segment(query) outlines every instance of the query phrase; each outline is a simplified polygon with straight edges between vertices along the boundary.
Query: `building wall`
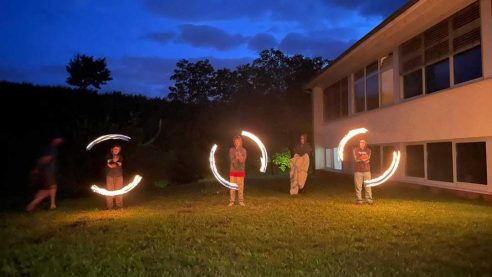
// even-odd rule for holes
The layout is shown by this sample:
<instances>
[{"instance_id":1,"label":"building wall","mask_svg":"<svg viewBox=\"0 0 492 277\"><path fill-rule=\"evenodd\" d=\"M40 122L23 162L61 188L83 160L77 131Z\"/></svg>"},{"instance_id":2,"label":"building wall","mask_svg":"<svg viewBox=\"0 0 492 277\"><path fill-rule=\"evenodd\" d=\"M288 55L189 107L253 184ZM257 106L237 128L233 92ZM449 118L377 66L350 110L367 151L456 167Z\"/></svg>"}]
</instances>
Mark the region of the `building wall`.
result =
<instances>
[{"instance_id":1,"label":"building wall","mask_svg":"<svg viewBox=\"0 0 492 277\"><path fill-rule=\"evenodd\" d=\"M354 114L352 110L353 106L353 69L365 66L366 64L353 65L358 61L349 56L337 67L337 78L344 75L349 77L349 116L325 123L323 119L323 89L335 80L329 78L330 72L324 77L327 81L320 83L312 88L314 136L315 148L315 169L326 169L325 149L332 149L338 146L339 141L349 130L362 127L368 128L369 133L365 136L369 144L394 144L402 150L402 162L396 178L400 180L455 189L492 193L492 0L481 0L482 48L483 78L454 86L429 95L421 96L405 100L401 96L401 89L402 83L399 74L398 48L401 39L396 43L388 40L388 44L393 44L393 62L395 71L394 80L394 94L395 104L370 111ZM406 158L405 145L409 143L425 142L453 141L453 150L455 142L466 141L485 141L487 152L487 170L488 186L459 183L455 179L453 183L430 181L426 179L406 177L403 170ZM438 14L433 22L427 22L426 26L435 24L451 14ZM360 50L365 51L370 60L379 58L380 53L373 53L368 50ZM352 169L350 163L345 163L343 169L344 173L351 173ZM461 1L461 7L466 7L471 1ZM459 6L453 8L453 12L460 8Z\"/></svg>"}]
</instances>

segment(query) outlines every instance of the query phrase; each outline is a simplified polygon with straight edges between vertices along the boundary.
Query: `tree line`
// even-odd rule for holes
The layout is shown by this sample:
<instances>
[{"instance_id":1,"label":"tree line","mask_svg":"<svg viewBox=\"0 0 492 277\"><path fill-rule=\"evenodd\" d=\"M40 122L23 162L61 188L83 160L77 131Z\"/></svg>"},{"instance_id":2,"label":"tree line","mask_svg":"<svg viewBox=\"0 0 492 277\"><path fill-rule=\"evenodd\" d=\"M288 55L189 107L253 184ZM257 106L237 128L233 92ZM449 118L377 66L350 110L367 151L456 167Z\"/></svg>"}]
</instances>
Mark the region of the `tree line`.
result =
<instances>
[{"instance_id":1,"label":"tree line","mask_svg":"<svg viewBox=\"0 0 492 277\"><path fill-rule=\"evenodd\" d=\"M102 182L103 156L109 149L110 143L104 143L89 151L84 150L87 143L98 136L109 133L122 133L133 137L129 143L122 142L126 173L139 173L145 177L144 186L152 186L154 182L185 183L211 176L208 166L208 156L212 143L220 145L216 158L221 172L228 172L226 153L231 144L231 138L245 128L261 137L271 154L293 146L301 133L312 134L310 95L303 91L303 85L326 65L328 61L319 57L311 58L300 55L288 56L277 50L264 50L251 62L232 69L223 68L217 69L207 60L191 61L179 60L170 79L175 83L169 89L168 98L148 98L144 96L125 94L121 92L101 93L94 91L112 79L111 74L104 60L82 55L75 56L67 66L67 83L78 88L43 86L5 82L0 82L1 122L5 132L0 138L6 154L0 177L2 188L8 193L23 193L29 189L28 174L44 145L54 136L63 136L66 140L59 157L60 191L67 194L88 194L89 183ZM257 171L259 152L255 145L246 143L250 153L247 165L252 173Z\"/></svg>"}]
</instances>

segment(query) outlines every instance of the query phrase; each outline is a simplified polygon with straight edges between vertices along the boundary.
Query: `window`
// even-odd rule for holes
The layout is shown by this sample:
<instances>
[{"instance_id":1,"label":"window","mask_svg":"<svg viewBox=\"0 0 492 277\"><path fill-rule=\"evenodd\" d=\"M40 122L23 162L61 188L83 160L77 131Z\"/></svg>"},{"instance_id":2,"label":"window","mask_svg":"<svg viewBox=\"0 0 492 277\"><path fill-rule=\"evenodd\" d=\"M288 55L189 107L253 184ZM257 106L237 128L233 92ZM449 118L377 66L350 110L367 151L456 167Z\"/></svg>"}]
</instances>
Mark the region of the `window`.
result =
<instances>
[{"instance_id":1,"label":"window","mask_svg":"<svg viewBox=\"0 0 492 277\"><path fill-rule=\"evenodd\" d=\"M328 168L333 168L334 164L333 166L333 154L332 149L328 149L328 147L325 151L325 157L326 165L324 165Z\"/></svg>"},{"instance_id":2,"label":"window","mask_svg":"<svg viewBox=\"0 0 492 277\"><path fill-rule=\"evenodd\" d=\"M370 145L369 147L371 150L370 165L371 169L371 173L381 173L381 149L379 145Z\"/></svg>"},{"instance_id":3,"label":"window","mask_svg":"<svg viewBox=\"0 0 492 277\"><path fill-rule=\"evenodd\" d=\"M457 84L478 78L482 76L481 36L480 9L479 3L477 2L459 12L452 18L451 22L453 33L453 38L452 42L454 55L454 76L455 84Z\"/></svg>"},{"instance_id":4,"label":"window","mask_svg":"<svg viewBox=\"0 0 492 277\"><path fill-rule=\"evenodd\" d=\"M346 116L348 116L348 78L344 78L340 83L340 88L341 106L340 110L342 118L343 117Z\"/></svg>"},{"instance_id":5,"label":"window","mask_svg":"<svg viewBox=\"0 0 492 277\"><path fill-rule=\"evenodd\" d=\"M482 61L481 46L477 46L473 48L455 55L454 56L454 78L455 84L457 84L478 78L482 76Z\"/></svg>"},{"instance_id":6,"label":"window","mask_svg":"<svg viewBox=\"0 0 492 277\"><path fill-rule=\"evenodd\" d=\"M449 59L446 59L427 66L425 70L426 74L426 93L432 93L450 87L449 61Z\"/></svg>"},{"instance_id":7,"label":"window","mask_svg":"<svg viewBox=\"0 0 492 277\"><path fill-rule=\"evenodd\" d=\"M365 68L359 71L355 74L354 83L354 94L355 112L360 112L375 109L379 107L379 75L378 62L374 62Z\"/></svg>"},{"instance_id":8,"label":"window","mask_svg":"<svg viewBox=\"0 0 492 277\"><path fill-rule=\"evenodd\" d=\"M379 89L378 62L375 62L367 67L366 70L366 94L367 110L370 110L375 109L379 107Z\"/></svg>"},{"instance_id":9,"label":"window","mask_svg":"<svg viewBox=\"0 0 492 277\"><path fill-rule=\"evenodd\" d=\"M393 159L393 151L395 151L395 147L393 146L383 146L382 149L382 169L385 170L389 168Z\"/></svg>"},{"instance_id":10,"label":"window","mask_svg":"<svg viewBox=\"0 0 492 277\"><path fill-rule=\"evenodd\" d=\"M415 71L404 76L404 98L406 99L414 97L422 94L422 69L418 69L420 70Z\"/></svg>"},{"instance_id":11,"label":"window","mask_svg":"<svg viewBox=\"0 0 492 277\"><path fill-rule=\"evenodd\" d=\"M431 180L449 182L453 182L453 171L452 148L452 142L441 142L437 143L427 143L427 171L428 179Z\"/></svg>"},{"instance_id":12,"label":"window","mask_svg":"<svg viewBox=\"0 0 492 277\"><path fill-rule=\"evenodd\" d=\"M334 165L334 169L341 170L342 170L342 164L340 160L339 161L337 154L338 156L338 148L333 148L333 153Z\"/></svg>"},{"instance_id":13,"label":"window","mask_svg":"<svg viewBox=\"0 0 492 277\"><path fill-rule=\"evenodd\" d=\"M365 90L364 92L365 85L364 74L364 70L361 70L355 74L354 89L355 112L360 112L365 111Z\"/></svg>"},{"instance_id":14,"label":"window","mask_svg":"<svg viewBox=\"0 0 492 277\"><path fill-rule=\"evenodd\" d=\"M470 5L401 45L399 51L401 63L400 73L403 78L403 97L406 99L424 94L422 76L425 76L425 93L428 94L451 87L450 65L449 63L451 55L454 61L453 65L454 69L452 73L456 84L482 77L482 66L480 20L480 11L479 0Z\"/></svg>"},{"instance_id":15,"label":"window","mask_svg":"<svg viewBox=\"0 0 492 277\"><path fill-rule=\"evenodd\" d=\"M487 185L487 173L486 150L486 142L470 142L468 143L456 143L456 147L457 175L457 181L462 182L473 183Z\"/></svg>"},{"instance_id":16,"label":"window","mask_svg":"<svg viewBox=\"0 0 492 277\"><path fill-rule=\"evenodd\" d=\"M324 122L329 121L337 119L348 115L348 80L349 79L345 78L340 81L332 85L324 90Z\"/></svg>"},{"instance_id":17,"label":"window","mask_svg":"<svg viewBox=\"0 0 492 277\"><path fill-rule=\"evenodd\" d=\"M381 103L383 106L393 104L394 102L394 96L393 92L394 78L393 62L393 58L392 54L382 58L381 61Z\"/></svg>"},{"instance_id":18,"label":"window","mask_svg":"<svg viewBox=\"0 0 492 277\"><path fill-rule=\"evenodd\" d=\"M424 157L424 145L406 145L406 166L405 171L407 176L418 177L425 178Z\"/></svg>"},{"instance_id":19,"label":"window","mask_svg":"<svg viewBox=\"0 0 492 277\"><path fill-rule=\"evenodd\" d=\"M338 148L329 148L325 149L325 154L326 168L341 170L342 168L342 164L340 160L338 158Z\"/></svg>"}]
</instances>

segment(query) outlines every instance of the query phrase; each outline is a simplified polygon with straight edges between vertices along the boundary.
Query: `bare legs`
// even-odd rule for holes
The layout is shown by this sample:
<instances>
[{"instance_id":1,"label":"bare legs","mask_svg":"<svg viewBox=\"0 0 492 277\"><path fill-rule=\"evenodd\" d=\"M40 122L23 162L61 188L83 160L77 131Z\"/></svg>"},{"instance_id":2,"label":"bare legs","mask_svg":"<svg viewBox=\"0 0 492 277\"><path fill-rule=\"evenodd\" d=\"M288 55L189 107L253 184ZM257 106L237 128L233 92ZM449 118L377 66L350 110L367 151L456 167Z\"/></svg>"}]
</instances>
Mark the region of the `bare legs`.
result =
<instances>
[{"instance_id":1,"label":"bare legs","mask_svg":"<svg viewBox=\"0 0 492 277\"><path fill-rule=\"evenodd\" d=\"M42 202L45 198L50 197L50 209L55 209L56 207L56 190L57 190L56 186L54 186L46 189L42 189L37 192L34 198L28 205L26 208L26 211L31 212Z\"/></svg>"}]
</instances>

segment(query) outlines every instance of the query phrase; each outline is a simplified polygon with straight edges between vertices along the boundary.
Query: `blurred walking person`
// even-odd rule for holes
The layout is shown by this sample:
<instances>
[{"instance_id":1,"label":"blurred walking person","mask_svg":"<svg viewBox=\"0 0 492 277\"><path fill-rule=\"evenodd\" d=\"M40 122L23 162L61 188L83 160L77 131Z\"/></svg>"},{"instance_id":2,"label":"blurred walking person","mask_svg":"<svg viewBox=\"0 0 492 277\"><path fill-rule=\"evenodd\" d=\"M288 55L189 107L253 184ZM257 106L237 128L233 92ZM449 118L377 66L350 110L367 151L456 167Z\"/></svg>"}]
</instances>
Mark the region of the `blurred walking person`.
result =
<instances>
[{"instance_id":1,"label":"blurred walking person","mask_svg":"<svg viewBox=\"0 0 492 277\"><path fill-rule=\"evenodd\" d=\"M63 138L58 137L53 139L46 149L44 154L39 158L35 167L31 173L31 182L39 188L33 199L26 207L26 211L31 212L46 198L50 197L50 209L56 209L57 176L57 167L58 149L64 141Z\"/></svg>"},{"instance_id":2,"label":"blurred walking person","mask_svg":"<svg viewBox=\"0 0 492 277\"><path fill-rule=\"evenodd\" d=\"M309 154L310 155L312 151L311 145L307 141L307 135L303 133L300 137L298 144L294 148L294 155L291 160L290 181L291 179L290 192L291 195L296 195L303 192L307 178L310 160Z\"/></svg>"}]
</instances>

